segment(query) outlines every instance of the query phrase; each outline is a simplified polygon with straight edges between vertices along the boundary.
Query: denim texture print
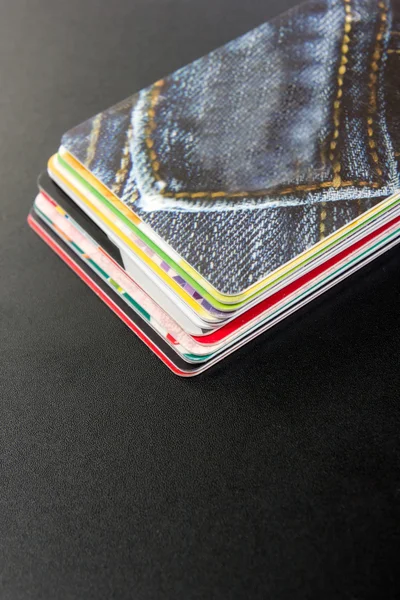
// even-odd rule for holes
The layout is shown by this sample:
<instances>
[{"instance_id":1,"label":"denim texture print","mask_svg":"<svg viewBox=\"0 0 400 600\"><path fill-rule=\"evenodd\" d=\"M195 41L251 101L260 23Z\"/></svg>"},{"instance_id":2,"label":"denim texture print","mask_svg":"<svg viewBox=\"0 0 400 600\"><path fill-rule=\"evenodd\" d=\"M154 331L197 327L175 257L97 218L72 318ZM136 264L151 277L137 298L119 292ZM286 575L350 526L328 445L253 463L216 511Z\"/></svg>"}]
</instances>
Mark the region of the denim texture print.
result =
<instances>
[{"instance_id":1,"label":"denim texture print","mask_svg":"<svg viewBox=\"0 0 400 600\"><path fill-rule=\"evenodd\" d=\"M384 0L314 0L304 4L185 67L67 133L61 144L93 173L220 293L237 295L325 237L339 229L399 189L400 85L397 26L400 2Z\"/></svg>"}]
</instances>

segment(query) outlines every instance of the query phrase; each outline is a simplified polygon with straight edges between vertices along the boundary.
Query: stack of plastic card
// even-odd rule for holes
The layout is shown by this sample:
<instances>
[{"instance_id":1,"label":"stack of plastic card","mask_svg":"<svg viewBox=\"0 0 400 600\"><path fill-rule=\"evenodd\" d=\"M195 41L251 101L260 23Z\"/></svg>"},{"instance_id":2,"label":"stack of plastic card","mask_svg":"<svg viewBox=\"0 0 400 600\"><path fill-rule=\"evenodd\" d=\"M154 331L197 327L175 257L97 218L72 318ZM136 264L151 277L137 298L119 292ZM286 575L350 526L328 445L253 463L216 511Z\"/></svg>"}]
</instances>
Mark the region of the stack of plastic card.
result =
<instances>
[{"instance_id":1,"label":"stack of plastic card","mask_svg":"<svg viewBox=\"0 0 400 600\"><path fill-rule=\"evenodd\" d=\"M39 191L28 220L34 230L176 374L195 376L256 337L400 241L400 3L378 0L312 0L200 59L67 132L39 182Z\"/></svg>"}]
</instances>

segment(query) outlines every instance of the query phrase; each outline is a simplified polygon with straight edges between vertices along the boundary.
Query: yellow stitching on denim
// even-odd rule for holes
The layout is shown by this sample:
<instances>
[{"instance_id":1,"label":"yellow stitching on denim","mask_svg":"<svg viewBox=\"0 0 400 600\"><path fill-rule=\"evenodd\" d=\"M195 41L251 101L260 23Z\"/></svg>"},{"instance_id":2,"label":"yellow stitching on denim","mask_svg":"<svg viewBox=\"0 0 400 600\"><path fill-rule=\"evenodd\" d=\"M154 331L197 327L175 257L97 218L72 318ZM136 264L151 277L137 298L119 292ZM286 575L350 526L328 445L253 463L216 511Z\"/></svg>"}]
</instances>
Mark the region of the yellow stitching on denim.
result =
<instances>
[{"instance_id":1,"label":"yellow stitching on denim","mask_svg":"<svg viewBox=\"0 0 400 600\"><path fill-rule=\"evenodd\" d=\"M147 124L145 130L145 143L147 147L149 157L154 177L160 183L163 181L159 173L160 169L160 164L157 158L157 153L153 150L154 146L153 133L157 126L155 121L156 113L155 109L159 101L160 94L166 80L161 79L154 84L150 96L150 107L147 112ZM163 194L164 189L160 189L161 194Z\"/></svg>"},{"instance_id":2,"label":"yellow stitching on denim","mask_svg":"<svg viewBox=\"0 0 400 600\"><path fill-rule=\"evenodd\" d=\"M400 54L400 49L388 49L387 52L389 54Z\"/></svg>"},{"instance_id":3,"label":"yellow stitching on denim","mask_svg":"<svg viewBox=\"0 0 400 600\"><path fill-rule=\"evenodd\" d=\"M92 127L90 135L90 141L87 150L86 158L84 163L87 168L89 168L95 156L95 154L99 137L101 125L102 117L102 113L96 115L93 119Z\"/></svg>"},{"instance_id":4,"label":"yellow stitching on denim","mask_svg":"<svg viewBox=\"0 0 400 600\"><path fill-rule=\"evenodd\" d=\"M326 225L325 223L327 215L326 206L327 202L322 202L321 204L320 219L320 224L319 228L320 236L320 240L323 240L325 237Z\"/></svg>"},{"instance_id":5,"label":"yellow stitching on denim","mask_svg":"<svg viewBox=\"0 0 400 600\"><path fill-rule=\"evenodd\" d=\"M339 137L339 132L341 117L344 77L346 73L348 60L347 55L349 51L350 35L352 27L352 22L353 18L352 13L351 0L344 0L345 18L344 30L341 45L341 50L340 63L337 77L338 85L336 94L336 98L333 104L333 119L334 129L330 143L329 158L332 164L333 174L333 179L332 183L333 187L338 188L342 186L341 172L340 153L337 142ZM325 238L327 210L326 209L326 202L321 202L319 232L321 241Z\"/></svg>"},{"instance_id":6,"label":"yellow stitching on denim","mask_svg":"<svg viewBox=\"0 0 400 600\"><path fill-rule=\"evenodd\" d=\"M338 149L337 141L339 137L339 130L341 118L344 77L346 73L348 60L347 55L349 51L350 35L352 27L353 16L352 13L351 0L344 0L345 17L344 30L341 45L341 51L340 62L338 70L337 79L338 84L336 96L333 106L333 118L334 128L330 145L330 149L329 158L332 164L333 172L333 186L339 188L341 185L341 173L340 152ZM323 222L321 226L323 230Z\"/></svg>"},{"instance_id":7,"label":"yellow stitching on denim","mask_svg":"<svg viewBox=\"0 0 400 600\"><path fill-rule=\"evenodd\" d=\"M377 110L377 82L378 78L377 73L379 69L379 62L381 61L383 53L383 37L387 24L387 8L383 1L379 1L378 6L380 10L380 20L378 30L376 37L376 42L370 67L369 80L368 86L370 90L367 123L368 143L370 156L374 164L374 170L380 178L383 174L382 170L379 164L379 158L376 149L376 142L374 138L375 133L374 126L374 120Z\"/></svg>"},{"instance_id":8,"label":"yellow stitching on denim","mask_svg":"<svg viewBox=\"0 0 400 600\"><path fill-rule=\"evenodd\" d=\"M281 189L277 188L273 188L246 192L239 191L230 193L226 192L210 192L206 191L202 192L192 192L188 191L175 193L171 192L162 192L163 197L174 199L211 199L219 197L228 198L239 198L248 197L253 198L262 197L271 194L280 196L287 195L296 192L306 192L319 190L335 186L332 180L326 182L311 184L303 184L287 187ZM351 186L358 187L371 187L378 190L381 187L379 183L366 181L341 181L341 187L347 187Z\"/></svg>"},{"instance_id":9,"label":"yellow stitching on denim","mask_svg":"<svg viewBox=\"0 0 400 600\"><path fill-rule=\"evenodd\" d=\"M125 180L127 173L130 161L130 143L132 138L133 132L132 124L130 124L127 131L125 142L120 163L120 167L115 177L115 181L112 186L111 190L114 194L118 194Z\"/></svg>"}]
</instances>

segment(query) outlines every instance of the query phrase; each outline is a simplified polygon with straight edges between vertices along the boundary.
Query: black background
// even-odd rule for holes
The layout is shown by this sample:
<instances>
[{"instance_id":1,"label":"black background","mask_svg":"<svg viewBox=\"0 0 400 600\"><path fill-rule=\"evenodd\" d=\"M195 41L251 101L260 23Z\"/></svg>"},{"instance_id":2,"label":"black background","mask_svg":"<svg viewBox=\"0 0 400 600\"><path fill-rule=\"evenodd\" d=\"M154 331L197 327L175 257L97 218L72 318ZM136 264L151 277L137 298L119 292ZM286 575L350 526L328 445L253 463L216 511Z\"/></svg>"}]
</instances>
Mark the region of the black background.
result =
<instances>
[{"instance_id":1,"label":"black background","mask_svg":"<svg viewBox=\"0 0 400 600\"><path fill-rule=\"evenodd\" d=\"M399 350L400 251L396 249L374 264L210 374L190 381L175 378L29 229L25 220L34 197L36 179L66 129L273 16L295 2L258 0L149 0L105 1L3 0L0 5L0 353L0 599L237 599L340 599L395 598L400 593Z\"/></svg>"}]
</instances>

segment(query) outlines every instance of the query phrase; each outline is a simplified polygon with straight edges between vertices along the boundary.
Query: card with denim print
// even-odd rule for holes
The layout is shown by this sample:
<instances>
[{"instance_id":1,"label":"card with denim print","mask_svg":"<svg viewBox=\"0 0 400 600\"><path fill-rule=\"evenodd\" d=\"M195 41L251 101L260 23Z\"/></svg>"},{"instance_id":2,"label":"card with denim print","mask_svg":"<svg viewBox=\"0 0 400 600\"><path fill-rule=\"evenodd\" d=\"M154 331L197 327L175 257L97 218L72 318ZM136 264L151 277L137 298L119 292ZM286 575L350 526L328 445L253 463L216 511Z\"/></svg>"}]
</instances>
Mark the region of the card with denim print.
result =
<instances>
[{"instance_id":1,"label":"card with denim print","mask_svg":"<svg viewBox=\"0 0 400 600\"><path fill-rule=\"evenodd\" d=\"M312 0L219 49L66 133L61 146L124 204L155 239L161 240L191 273L226 298L252 293L267 277L362 216L399 190L400 78L399 0Z\"/></svg>"}]
</instances>

